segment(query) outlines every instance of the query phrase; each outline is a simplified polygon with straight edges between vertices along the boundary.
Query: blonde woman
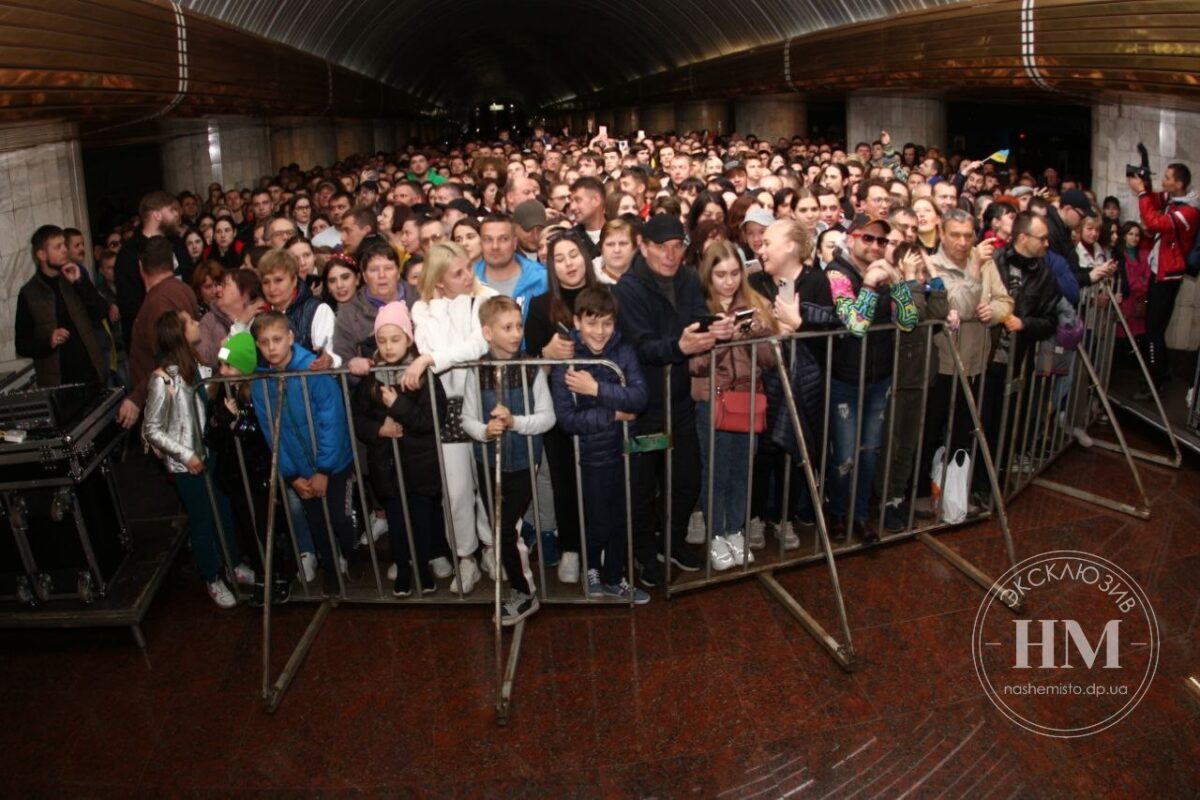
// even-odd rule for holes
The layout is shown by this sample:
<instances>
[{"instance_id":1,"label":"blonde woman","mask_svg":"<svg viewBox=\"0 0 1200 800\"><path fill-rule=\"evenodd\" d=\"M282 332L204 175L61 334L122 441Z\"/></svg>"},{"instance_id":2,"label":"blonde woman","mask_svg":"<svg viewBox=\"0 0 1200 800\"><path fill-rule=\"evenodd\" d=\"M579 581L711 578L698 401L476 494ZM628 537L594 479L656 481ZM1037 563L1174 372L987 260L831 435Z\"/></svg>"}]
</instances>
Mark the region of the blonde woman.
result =
<instances>
[{"instance_id":1,"label":"blonde woman","mask_svg":"<svg viewBox=\"0 0 1200 800\"><path fill-rule=\"evenodd\" d=\"M442 242L431 247L420 281L420 298L412 308L415 342L420 354L405 371L400 384L409 392L420 386L423 373L431 367L438 372L448 399L446 418L441 420L442 442L441 456L445 471L456 553L461 564L450 590L457 593L461 576L463 593L469 593L478 581L480 572L474 556L480 540L490 549L491 539L486 510L476 483L472 444L461 428L463 400L469 369L451 369L456 365L483 358L487 351L478 316L479 305L497 292L479 283L471 267L468 252L457 244ZM490 556L484 555L484 569L491 569Z\"/></svg>"}]
</instances>

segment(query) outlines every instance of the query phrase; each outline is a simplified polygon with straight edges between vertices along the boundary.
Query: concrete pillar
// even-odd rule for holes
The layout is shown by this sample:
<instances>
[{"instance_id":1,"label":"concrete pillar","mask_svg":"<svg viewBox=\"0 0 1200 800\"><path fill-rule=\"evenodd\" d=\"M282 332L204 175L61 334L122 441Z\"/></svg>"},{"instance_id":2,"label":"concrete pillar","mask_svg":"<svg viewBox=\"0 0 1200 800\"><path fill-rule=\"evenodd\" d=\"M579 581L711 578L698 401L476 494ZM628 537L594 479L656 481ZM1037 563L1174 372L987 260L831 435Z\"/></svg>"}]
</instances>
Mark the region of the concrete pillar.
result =
<instances>
[{"instance_id":1,"label":"concrete pillar","mask_svg":"<svg viewBox=\"0 0 1200 800\"><path fill-rule=\"evenodd\" d=\"M743 136L753 134L763 141L769 141L773 146L780 137L790 139L793 135L807 136L807 107L799 94L753 95L739 99L735 102L734 129Z\"/></svg>"},{"instance_id":2,"label":"concrete pillar","mask_svg":"<svg viewBox=\"0 0 1200 800\"><path fill-rule=\"evenodd\" d=\"M374 141L374 131L372 121L357 119L339 119L335 120L334 125L336 141L336 156L339 160L373 151Z\"/></svg>"},{"instance_id":3,"label":"concrete pillar","mask_svg":"<svg viewBox=\"0 0 1200 800\"><path fill-rule=\"evenodd\" d=\"M227 188L256 186L260 178L273 172L268 128L265 120L247 117L211 119L207 121L181 121L164 123L168 138L160 148L163 171L164 188L173 193L205 187L212 182L218 182Z\"/></svg>"},{"instance_id":4,"label":"concrete pillar","mask_svg":"<svg viewBox=\"0 0 1200 800\"><path fill-rule=\"evenodd\" d=\"M43 224L77 228L84 233L90 255L91 235L83 177L82 154L76 127L72 124L52 123L0 128L0 276L0 362L15 359L14 328L17 298L20 289L34 273L29 241L34 231Z\"/></svg>"},{"instance_id":5,"label":"concrete pillar","mask_svg":"<svg viewBox=\"0 0 1200 800\"><path fill-rule=\"evenodd\" d=\"M656 135L668 131L674 131L676 127L676 106L668 104L644 106L639 110L640 128L645 129L648 135Z\"/></svg>"},{"instance_id":6,"label":"concrete pillar","mask_svg":"<svg viewBox=\"0 0 1200 800\"><path fill-rule=\"evenodd\" d=\"M675 127L679 132L707 130L721 135L729 133L731 129L731 117L729 104L724 101L710 100L678 104L675 108Z\"/></svg>"},{"instance_id":7,"label":"concrete pillar","mask_svg":"<svg viewBox=\"0 0 1200 800\"><path fill-rule=\"evenodd\" d=\"M1121 205L1122 219L1138 219L1138 202L1126 184L1125 165L1139 163L1136 145L1140 142L1147 147L1155 187L1160 187L1161 176L1167 164L1177 162L1187 164L1193 173L1193 189L1200 169L1200 111L1186 111L1120 103L1092 105L1092 187L1099 201L1110 195L1117 197ZM1176 301L1175 311L1166 334L1167 346L1173 349L1194 350L1200 347L1200 292L1195 279L1185 278Z\"/></svg>"},{"instance_id":8,"label":"concrete pillar","mask_svg":"<svg viewBox=\"0 0 1200 800\"><path fill-rule=\"evenodd\" d=\"M395 132L395 125L390 121L375 120L373 123L373 143L372 152L377 152L382 151L390 153L394 151L396 143Z\"/></svg>"},{"instance_id":9,"label":"concrete pillar","mask_svg":"<svg viewBox=\"0 0 1200 800\"><path fill-rule=\"evenodd\" d=\"M888 130L894 145L898 148L908 141L926 146L936 146L945 150L947 135L945 103L940 99L895 95L851 94L846 101L847 150L852 149L859 142L873 142L879 138L881 130Z\"/></svg>"},{"instance_id":10,"label":"concrete pillar","mask_svg":"<svg viewBox=\"0 0 1200 800\"><path fill-rule=\"evenodd\" d=\"M617 130L631 135L631 137L636 137L636 132L642 128L641 116L639 108L635 106L627 106L618 108L613 111L614 117L614 126Z\"/></svg>"},{"instance_id":11,"label":"concrete pillar","mask_svg":"<svg viewBox=\"0 0 1200 800\"><path fill-rule=\"evenodd\" d=\"M273 167L277 169L293 162L306 170L318 165L329 166L336 160L336 139L332 121L325 118L297 117L271 118L270 125L270 136Z\"/></svg>"}]
</instances>

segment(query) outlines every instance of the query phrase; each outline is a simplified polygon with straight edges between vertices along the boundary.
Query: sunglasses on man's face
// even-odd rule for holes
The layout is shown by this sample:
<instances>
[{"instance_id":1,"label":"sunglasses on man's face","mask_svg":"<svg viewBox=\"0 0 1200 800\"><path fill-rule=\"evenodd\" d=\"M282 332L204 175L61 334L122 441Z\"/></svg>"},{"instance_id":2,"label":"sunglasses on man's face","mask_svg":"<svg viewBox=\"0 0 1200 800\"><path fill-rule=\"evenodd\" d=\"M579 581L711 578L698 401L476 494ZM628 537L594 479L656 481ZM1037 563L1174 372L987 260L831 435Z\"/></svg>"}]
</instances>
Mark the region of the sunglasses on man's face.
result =
<instances>
[{"instance_id":1,"label":"sunglasses on man's face","mask_svg":"<svg viewBox=\"0 0 1200 800\"><path fill-rule=\"evenodd\" d=\"M888 244L886 236L880 236L863 233L855 233L854 236L860 239L869 246L878 246L882 247Z\"/></svg>"}]
</instances>

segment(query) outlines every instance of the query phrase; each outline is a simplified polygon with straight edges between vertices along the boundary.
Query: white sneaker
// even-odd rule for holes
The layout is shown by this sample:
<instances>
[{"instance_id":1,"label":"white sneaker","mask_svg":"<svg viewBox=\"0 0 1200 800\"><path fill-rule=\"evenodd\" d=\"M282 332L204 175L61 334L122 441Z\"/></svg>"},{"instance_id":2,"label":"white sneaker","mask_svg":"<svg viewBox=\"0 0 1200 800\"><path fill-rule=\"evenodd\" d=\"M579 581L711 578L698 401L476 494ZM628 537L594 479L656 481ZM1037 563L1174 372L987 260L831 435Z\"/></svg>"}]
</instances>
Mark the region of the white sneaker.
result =
<instances>
[{"instance_id":1,"label":"white sneaker","mask_svg":"<svg viewBox=\"0 0 1200 800\"><path fill-rule=\"evenodd\" d=\"M378 542L382 536L388 532L389 526L386 518L382 518L372 515L371 528L371 536L373 542ZM367 535L365 531L360 536L359 545L364 547L367 543Z\"/></svg>"},{"instance_id":2,"label":"white sneaker","mask_svg":"<svg viewBox=\"0 0 1200 800\"><path fill-rule=\"evenodd\" d=\"M747 549L745 539L741 532L738 532L725 537L725 539L728 549L736 565L740 566L748 560L749 563L754 563L755 558L752 552Z\"/></svg>"},{"instance_id":3,"label":"white sneaker","mask_svg":"<svg viewBox=\"0 0 1200 800\"><path fill-rule=\"evenodd\" d=\"M490 546L485 547L481 560L481 566L483 570L494 582L498 580L494 570L492 561L494 548ZM502 563L500 565L500 576L499 580L506 580L507 576L506 571Z\"/></svg>"},{"instance_id":4,"label":"white sneaker","mask_svg":"<svg viewBox=\"0 0 1200 800\"><path fill-rule=\"evenodd\" d=\"M348 576L349 573L348 568L348 562L345 556L339 555L338 558L339 569L342 574Z\"/></svg>"},{"instance_id":5,"label":"white sneaker","mask_svg":"<svg viewBox=\"0 0 1200 800\"><path fill-rule=\"evenodd\" d=\"M254 570L244 563L240 563L234 569L234 576L235 580L238 585L254 585L256 577Z\"/></svg>"},{"instance_id":6,"label":"white sneaker","mask_svg":"<svg viewBox=\"0 0 1200 800\"><path fill-rule=\"evenodd\" d=\"M1094 445L1094 441L1083 427L1075 427L1072 432L1075 439L1083 448L1090 448Z\"/></svg>"},{"instance_id":7,"label":"white sneaker","mask_svg":"<svg viewBox=\"0 0 1200 800\"><path fill-rule=\"evenodd\" d=\"M789 520L782 523L777 527L776 535L782 539L785 551L799 548L800 544L799 538L794 529L793 523Z\"/></svg>"},{"instance_id":8,"label":"white sneaker","mask_svg":"<svg viewBox=\"0 0 1200 800\"><path fill-rule=\"evenodd\" d=\"M316 578L316 573L318 562L315 553L305 552L300 555L301 569L298 577L305 583L312 583Z\"/></svg>"},{"instance_id":9,"label":"white sneaker","mask_svg":"<svg viewBox=\"0 0 1200 800\"><path fill-rule=\"evenodd\" d=\"M444 557L437 557L430 562L430 566L435 577L439 579L446 579L455 573L452 565L448 559Z\"/></svg>"},{"instance_id":10,"label":"white sneaker","mask_svg":"<svg viewBox=\"0 0 1200 800\"><path fill-rule=\"evenodd\" d=\"M398 570L397 566L394 562L389 565L387 572L387 579L394 582L396 579L398 574Z\"/></svg>"},{"instance_id":11,"label":"white sneaker","mask_svg":"<svg viewBox=\"0 0 1200 800\"><path fill-rule=\"evenodd\" d=\"M709 550L710 561L713 569L717 571L724 571L734 566L734 557L730 550L726 537L714 535Z\"/></svg>"},{"instance_id":12,"label":"white sneaker","mask_svg":"<svg viewBox=\"0 0 1200 800\"><path fill-rule=\"evenodd\" d=\"M459 578L461 575L462 581L462 594L468 594L473 591L481 576L481 574L475 559L470 557L459 558L459 575L455 576L450 585L450 591L455 594L459 594Z\"/></svg>"},{"instance_id":13,"label":"white sneaker","mask_svg":"<svg viewBox=\"0 0 1200 800\"><path fill-rule=\"evenodd\" d=\"M746 538L751 549L761 549L765 547L765 525L764 521L756 517L751 519Z\"/></svg>"},{"instance_id":14,"label":"white sneaker","mask_svg":"<svg viewBox=\"0 0 1200 800\"><path fill-rule=\"evenodd\" d=\"M557 569L558 578L561 583L574 584L579 581L580 569L580 554L573 552L562 552Z\"/></svg>"},{"instance_id":15,"label":"white sneaker","mask_svg":"<svg viewBox=\"0 0 1200 800\"><path fill-rule=\"evenodd\" d=\"M222 580L217 580L207 585L209 595L216 603L220 607L224 609L233 608L237 603L236 598Z\"/></svg>"},{"instance_id":16,"label":"white sneaker","mask_svg":"<svg viewBox=\"0 0 1200 800\"><path fill-rule=\"evenodd\" d=\"M685 541L689 544L696 545L703 544L706 540L706 526L704 516L701 511L695 511L690 517Z\"/></svg>"}]
</instances>

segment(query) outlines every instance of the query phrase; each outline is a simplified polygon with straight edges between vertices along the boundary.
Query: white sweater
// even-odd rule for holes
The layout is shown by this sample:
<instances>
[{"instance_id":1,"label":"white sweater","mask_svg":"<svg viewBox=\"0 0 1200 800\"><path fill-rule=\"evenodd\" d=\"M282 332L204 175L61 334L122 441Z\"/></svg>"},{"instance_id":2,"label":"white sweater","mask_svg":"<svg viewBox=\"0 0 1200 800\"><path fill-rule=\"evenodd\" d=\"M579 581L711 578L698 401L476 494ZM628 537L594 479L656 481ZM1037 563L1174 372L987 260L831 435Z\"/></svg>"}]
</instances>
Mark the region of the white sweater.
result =
<instances>
[{"instance_id":1,"label":"white sweater","mask_svg":"<svg viewBox=\"0 0 1200 800\"><path fill-rule=\"evenodd\" d=\"M481 359L489 350L482 334L478 311L483 301L497 293L491 288L481 286L478 295L461 295L452 300L438 299L416 302L412 309L415 341L419 352L432 358L434 372L445 372L441 377L447 396L463 397L468 370L450 370L455 365Z\"/></svg>"}]
</instances>

